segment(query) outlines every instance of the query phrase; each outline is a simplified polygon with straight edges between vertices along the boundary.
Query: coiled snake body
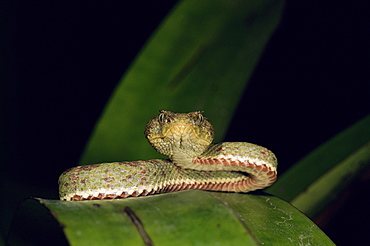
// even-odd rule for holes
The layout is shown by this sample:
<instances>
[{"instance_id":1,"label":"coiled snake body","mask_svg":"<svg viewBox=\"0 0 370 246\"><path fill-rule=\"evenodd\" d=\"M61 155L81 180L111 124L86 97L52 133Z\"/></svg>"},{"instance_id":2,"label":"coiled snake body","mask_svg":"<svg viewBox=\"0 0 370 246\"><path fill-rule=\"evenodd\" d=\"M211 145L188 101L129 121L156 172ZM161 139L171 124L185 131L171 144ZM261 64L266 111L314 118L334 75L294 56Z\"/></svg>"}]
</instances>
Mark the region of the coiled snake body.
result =
<instances>
[{"instance_id":1,"label":"coiled snake body","mask_svg":"<svg viewBox=\"0 0 370 246\"><path fill-rule=\"evenodd\" d=\"M160 114L152 118L146 126L145 135L152 146L160 153L168 156L171 160L157 159L142 161L118 162L97 164L75 167L67 170L59 177L59 194L61 200L82 200L111 199L142 196L153 194L192 189L234 192L247 192L264 188L271 185L277 179L277 160L274 154L266 148L254 144L243 142L226 142L210 145L214 137L213 127L208 119L204 117L200 111L187 113L176 113L162 110Z\"/></svg>"}]
</instances>

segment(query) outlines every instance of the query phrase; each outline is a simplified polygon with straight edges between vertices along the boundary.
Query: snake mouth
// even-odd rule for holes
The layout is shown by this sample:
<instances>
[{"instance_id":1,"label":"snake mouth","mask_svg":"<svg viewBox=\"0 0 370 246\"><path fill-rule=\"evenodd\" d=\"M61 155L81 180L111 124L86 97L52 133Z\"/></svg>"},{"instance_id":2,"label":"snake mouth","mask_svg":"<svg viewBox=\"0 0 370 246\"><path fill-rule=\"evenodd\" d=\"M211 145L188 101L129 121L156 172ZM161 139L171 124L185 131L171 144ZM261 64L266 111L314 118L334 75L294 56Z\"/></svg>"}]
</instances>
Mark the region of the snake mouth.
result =
<instances>
[{"instance_id":1,"label":"snake mouth","mask_svg":"<svg viewBox=\"0 0 370 246\"><path fill-rule=\"evenodd\" d=\"M162 154L169 156L181 156L194 157L204 152L206 148L210 145L213 139L205 134L203 134L199 127L193 125L188 122L174 122L162 127L161 131L154 134L153 133L147 136L150 143L156 150Z\"/></svg>"},{"instance_id":2,"label":"snake mouth","mask_svg":"<svg viewBox=\"0 0 370 246\"><path fill-rule=\"evenodd\" d=\"M169 156L171 160L178 158L192 158L203 153L206 149L213 141L214 133L213 127L207 118L203 117L200 111L185 113L181 113L177 114L169 111L161 111L161 114L152 118L147 124L144 134L145 134L149 142L156 151L164 155Z\"/></svg>"}]
</instances>

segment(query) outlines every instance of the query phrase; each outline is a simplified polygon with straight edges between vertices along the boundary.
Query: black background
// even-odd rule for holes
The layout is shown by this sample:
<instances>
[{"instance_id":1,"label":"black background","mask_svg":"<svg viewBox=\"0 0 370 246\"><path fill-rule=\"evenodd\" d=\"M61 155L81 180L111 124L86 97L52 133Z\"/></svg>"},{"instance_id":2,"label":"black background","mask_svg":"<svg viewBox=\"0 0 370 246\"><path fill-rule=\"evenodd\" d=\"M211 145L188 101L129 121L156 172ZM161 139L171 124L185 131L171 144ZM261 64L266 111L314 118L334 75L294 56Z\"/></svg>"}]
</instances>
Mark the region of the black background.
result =
<instances>
[{"instance_id":1,"label":"black background","mask_svg":"<svg viewBox=\"0 0 370 246\"><path fill-rule=\"evenodd\" d=\"M1 25L1 83L0 87L2 147L6 154L0 158L7 165L0 170L10 178L31 186L46 186L44 191L25 192L25 196L57 198L57 178L66 168L76 165L94 125L111 93L127 67L155 28L174 5L175 1L113 2L87 1L83 4L42 1L5 1L0 1ZM278 156L280 173L305 155L341 131L369 114L370 104L370 69L369 57L370 5L368 1L339 2L335 1L288 1L286 6L281 24L270 41L239 105L225 140L230 141L247 141L263 145L274 151ZM362 240L367 236L351 230L351 226L366 223L370 216L362 199L340 210L348 217L336 217L334 225L326 229L330 237L339 244L357 240ZM13 203L20 202L20 198Z\"/></svg>"}]
</instances>

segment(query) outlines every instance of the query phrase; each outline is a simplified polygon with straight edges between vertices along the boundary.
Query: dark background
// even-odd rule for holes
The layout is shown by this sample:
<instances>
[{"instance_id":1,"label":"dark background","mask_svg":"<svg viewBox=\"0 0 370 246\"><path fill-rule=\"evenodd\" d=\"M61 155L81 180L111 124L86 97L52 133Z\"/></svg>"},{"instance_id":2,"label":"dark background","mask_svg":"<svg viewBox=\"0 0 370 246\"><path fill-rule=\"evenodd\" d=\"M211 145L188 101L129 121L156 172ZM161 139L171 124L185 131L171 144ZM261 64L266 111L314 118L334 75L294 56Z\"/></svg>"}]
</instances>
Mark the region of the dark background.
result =
<instances>
[{"instance_id":1,"label":"dark background","mask_svg":"<svg viewBox=\"0 0 370 246\"><path fill-rule=\"evenodd\" d=\"M11 214L22 198L31 196L57 199L57 178L66 168L76 165L97 119L123 73L149 36L172 7L176 1L114 2L97 2L75 3L40 1L2 0L0 4L1 24L0 104L1 114L1 148L5 150L1 160L5 165L0 170L10 179L16 179L20 184L19 199L10 199L10 209L5 220L9 220ZM254 142L266 146L278 155L280 173L321 144L367 115L370 110L370 67L369 56L370 6L369 1L340 2L336 1L288 1L281 24L270 41L240 103L225 140ZM364 188L358 191L357 200L344 206L340 212L326 230L330 237L339 244L365 240L370 215L365 205L368 201L360 199L370 189ZM2 180L2 193L9 196L9 189L10 181ZM363 231L351 231L352 225L362 225ZM29 186L29 190L21 189L25 183ZM44 190L32 189L43 185Z\"/></svg>"}]
</instances>

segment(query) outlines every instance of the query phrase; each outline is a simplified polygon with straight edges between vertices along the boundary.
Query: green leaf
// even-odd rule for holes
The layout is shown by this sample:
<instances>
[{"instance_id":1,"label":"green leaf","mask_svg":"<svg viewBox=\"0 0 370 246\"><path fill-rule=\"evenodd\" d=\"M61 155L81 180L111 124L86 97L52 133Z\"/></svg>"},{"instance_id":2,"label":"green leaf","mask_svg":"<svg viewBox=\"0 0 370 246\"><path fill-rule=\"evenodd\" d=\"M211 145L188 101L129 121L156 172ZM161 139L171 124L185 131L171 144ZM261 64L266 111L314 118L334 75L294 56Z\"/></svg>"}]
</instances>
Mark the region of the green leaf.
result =
<instances>
[{"instance_id":1,"label":"green leaf","mask_svg":"<svg viewBox=\"0 0 370 246\"><path fill-rule=\"evenodd\" d=\"M116 200L103 200L76 202L70 202L53 200L35 199L26 200L16 216L9 238L9 243L16 239L23 238L23 243L38 242L34 240L45 239L44 231L38 228L27 236L23 235L24 231L30 232L35 225L35 221L40 220L40 213L34 214L34 209L44 209L44 214L52 215L62 227L58 227L54 221L49 221L50 227L55 230L46 230L49 235L60 235L57 231L63 228L66 238L71 245L170 245L178 244L183 245L334 245L318 227L305 216L289 204L275 197L266 195L232 194L192 190L145 197ZM36 216L25 220L23 214Z\"/></svg>"},{"instance_id":2,"label":"green leaf","mask_svg":"<svg viewBox=\"0 0 370 246\"><path fill-rule=\"evenodd\" d=\"M152 159L161 156L152 149L143 136L143 132L147 121L162 109L183 112L202 110L215 126L217 142L222 139L236 106L250 76L267 42L278 23L281 15L283 4L283 0L271 1L226 1L189 0L179 2L149 40L126 73L116 89L97 125L81 160L81 164L88 164L124 160Z\"/></svg>"},{"instance_id":3,"label":"green leaf","mask_svg":"<svg viewBox=\"0 0 370 246\"><path fill-rule=\"evenodd\" d=\"M257 196L249 194L217 193L212 193L215 197L219 197L225 204L231 208L246 225L248 229L252 232L262 245L334 245L332 241L312 222L303 214L288 203L274 196L262 195Z\"/></svg>"},{"instance_id":4,"label":"green leaf","mask_svg":"<svg viewBox=\"0 0 370 246\"><path fill-rule=\"evenodd\" d=\"M368 116L322 145L315 150L300 161L293 167L283 174L273 186L269 187L266 191L288 201L312 218L319 212L360 172L366 166L370 164L370 116Z\"/></svg>"}]
</instances>

